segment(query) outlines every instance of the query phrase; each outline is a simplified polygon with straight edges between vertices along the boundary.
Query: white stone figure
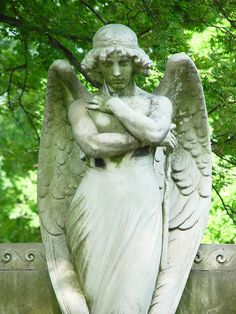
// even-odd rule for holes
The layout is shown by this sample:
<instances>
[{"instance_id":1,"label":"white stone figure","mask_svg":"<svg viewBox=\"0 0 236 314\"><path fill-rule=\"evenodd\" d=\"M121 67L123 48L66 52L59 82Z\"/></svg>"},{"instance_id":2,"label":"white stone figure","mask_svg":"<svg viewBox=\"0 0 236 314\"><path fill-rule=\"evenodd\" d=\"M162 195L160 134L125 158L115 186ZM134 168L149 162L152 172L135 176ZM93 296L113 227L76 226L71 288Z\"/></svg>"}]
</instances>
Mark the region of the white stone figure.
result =
<instances>
[{"instance_id":1,"label":"white stone figure","mask_svg":"<svg viewBox=\"0 0 236 314\"><path fill-rule=\"evenodd\" d=\"M90 78L102 84L102 88L92 95L85 89L68 63L60 60L53 63L49 71L45 112L39 156L38 187L38 202L40 213L42 234L50 276L62 312L68 314L173 314L176 310L207 222L211 190L211 167L209 133L203 90L195 65L185 53L175 54L169 59L163 80L152 95L135 86L134 77L136 73L147 74L152 62L139 46L135 33L122 24L111 24L103 27L94 35L93 48L85 57L82 64Z\"/></svg>"}]
</instances>

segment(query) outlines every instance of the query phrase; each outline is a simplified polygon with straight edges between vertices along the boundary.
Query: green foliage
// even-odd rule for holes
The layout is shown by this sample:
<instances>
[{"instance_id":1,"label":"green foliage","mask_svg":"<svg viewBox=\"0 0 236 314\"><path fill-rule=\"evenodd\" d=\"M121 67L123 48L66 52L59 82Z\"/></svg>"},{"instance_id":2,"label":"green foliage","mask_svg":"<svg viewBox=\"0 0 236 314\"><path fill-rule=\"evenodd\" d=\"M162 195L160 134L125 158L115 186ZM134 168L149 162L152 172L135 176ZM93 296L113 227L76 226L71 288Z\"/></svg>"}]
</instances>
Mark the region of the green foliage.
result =
<instances>
[{"instance_id":1,"label":"green foliage","mask_svg":"<svg viewBox=\"0 0 236 314\"><path fill-rule=\"evenodd\" d=\"M214 165L213 170L213 187L212 204L208 226L204 236L204 243L236 243L236 228L234 224L232 224L232 219L235 219L235 213L232 213L232 208L235 208L236 204L235 202L236 198L236 181L235 168L231 167L229 163L216 156L213 156Z\"/></svg>"},{"instance_id":2,"label":"green foliage","mask_svg":"<svg viewBox=\"0 0 236 314\"><path fill-rule=\"evenodd\" d=\"M0 206L1 210L0 231L0 242L23 242L38 241L40 240L39 229L39 224L36 206L36 171L29 171L27 175L23 176L18 176L16 175L12 176L8 175L2 168L0 171ZM0 163L1 167L4 163L2 157Z\"/></svg>"},{"instance_id":3,"label":"green foliage","mask_svg":"<svg viewBox=\"0 0 236 314\"><path fill-rule=\"evenodd\" d=\"M235 239L235 227L233 223L236 219L235 198L236 191L235 182L236 151L235 96L235 28L234 3L229 0L193 0L146 1L138 0L127 1L121 0L68 0L9 0L0 2L1 39L0 47L0 168L0 242L11 241L36 241L40 239L37 217L35 188L36 182L37 156L43 112L43 105L48 67L57 58L68 59L82 77L83 72L80 63L85 53L90 49L93 35L104 23L120 23L130 26L138 35L140 44L146 51L154 62L154 70L149 78L137 77L137 83L150 91L159 83L164 70L167 59L170 54L184 51L192 57L200 72L205 92L212 133L212 146L214 154L213 189L213 203L209 225L205 238L205 242L222 242L233 243ZM89 88L95 88L86 83Z\"/></svg>"}]
</instances>

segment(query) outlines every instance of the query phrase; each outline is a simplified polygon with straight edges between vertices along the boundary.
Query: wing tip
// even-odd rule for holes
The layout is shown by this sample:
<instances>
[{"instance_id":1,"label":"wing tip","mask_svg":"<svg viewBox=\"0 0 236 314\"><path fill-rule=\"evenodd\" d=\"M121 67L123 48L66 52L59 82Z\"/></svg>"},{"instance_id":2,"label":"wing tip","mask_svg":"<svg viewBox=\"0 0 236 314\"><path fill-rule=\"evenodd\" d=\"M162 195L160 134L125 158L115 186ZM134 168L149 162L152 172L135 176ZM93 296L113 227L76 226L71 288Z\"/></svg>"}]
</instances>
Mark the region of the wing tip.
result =
<instances>
[{"instance_id":1,"label":"wing tip","mask_svg":"<svg viewBox=\"0 0 236 314\"><path fill-rule=\"evenodd\" d=\"M184 61L188 61L192 62L191 58L184 52L180 52L180 53L173 54L169 59L169 61L176 62Z\"/></svg>"}]
</instances>

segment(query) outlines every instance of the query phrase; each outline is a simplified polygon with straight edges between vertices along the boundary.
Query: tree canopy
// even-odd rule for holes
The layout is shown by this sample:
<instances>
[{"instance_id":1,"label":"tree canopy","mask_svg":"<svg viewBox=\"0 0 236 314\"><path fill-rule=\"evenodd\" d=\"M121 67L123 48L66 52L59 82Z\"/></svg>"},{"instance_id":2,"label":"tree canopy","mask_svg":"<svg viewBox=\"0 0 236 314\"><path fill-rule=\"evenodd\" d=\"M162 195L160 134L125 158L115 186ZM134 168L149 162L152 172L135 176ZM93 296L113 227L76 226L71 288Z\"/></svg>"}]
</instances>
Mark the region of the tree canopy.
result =
<instances>
[{"instance_id":1,"label":"tree canopy","mask_svg":"<svg viewBox=\"0 0 236 314\"><path fill-rule=\"evenodd\" d=\"M93 35L103 24L118 23L127 25L137 33L140 45L149 55L154 62L154 68L149 78L137 77L137 84L149 91L153 90L162 77L167 59L171 54L184 51L194 60L200 73L204 89L211 128L211 138L214 164L213 169L213 201L209 226L204 241L233 243L236 238L235 226L236 220L236 141L235 49L236 27L235 4L232 0L158 0L154 1L144 0L87 0L3 0L0 4L1 37L0 48L1 52L0 59L0 190L0 242L13 241L17 242L28 241L38 241L40 236L36 202L36 182L37 158L44 105L44 98L47 74L50 64L57 59L67 59L90 89L95 89L94 82L86 83L87 78L81 67L80 62L91 47Z\"/></svg>"}]
</instances>

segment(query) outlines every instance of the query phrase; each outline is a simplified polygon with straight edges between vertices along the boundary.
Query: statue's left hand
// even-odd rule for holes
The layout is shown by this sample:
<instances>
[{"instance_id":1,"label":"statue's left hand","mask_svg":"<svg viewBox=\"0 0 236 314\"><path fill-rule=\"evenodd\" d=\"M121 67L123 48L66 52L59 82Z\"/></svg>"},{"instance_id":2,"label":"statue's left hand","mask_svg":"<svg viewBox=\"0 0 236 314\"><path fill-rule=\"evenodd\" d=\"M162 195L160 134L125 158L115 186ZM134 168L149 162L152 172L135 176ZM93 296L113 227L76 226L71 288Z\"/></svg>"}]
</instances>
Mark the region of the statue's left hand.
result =
<instances>
[{"instance_id":1,"label":"statue's left hand","mask_svg":"<svg viewBox=\"0 0 236 314\"><path fill-rule=\"evenodd\" d=\"M95 95L89 102L89 106L88 104L87 108L95 110L98 110L105 113L112 113L109 103L109 100L115 97L107 96L101 96Z\"/></svg>"}]
</instances>

